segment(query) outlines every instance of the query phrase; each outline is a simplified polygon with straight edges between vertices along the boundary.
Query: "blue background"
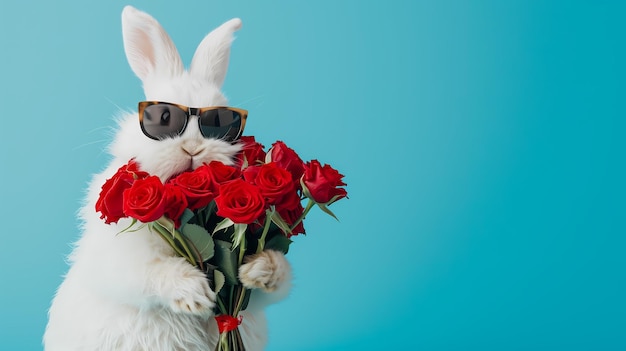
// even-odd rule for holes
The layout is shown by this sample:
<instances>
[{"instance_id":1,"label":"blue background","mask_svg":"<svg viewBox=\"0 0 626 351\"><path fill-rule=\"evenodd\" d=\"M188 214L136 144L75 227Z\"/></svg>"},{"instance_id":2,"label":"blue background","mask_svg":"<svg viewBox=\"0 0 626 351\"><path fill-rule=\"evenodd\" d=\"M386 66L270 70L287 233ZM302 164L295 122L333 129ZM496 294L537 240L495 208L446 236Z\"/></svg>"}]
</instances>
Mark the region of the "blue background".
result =
<instances>
[{"instance_id":1,"label":"blue background","mask_svg":"<svg viewBox=\"0 0 626 351\"><path fill-rule=\"evenodd\" d=\"M308 217L306 237L297 237L289 256L295 271L295 287L289 299L269 309L271 350L626 350L626 173L625 158L626 7L620 1L189 1L144 1L130 3L154 15L171 35L187 65L197 44L210 30L232 17L241 17L244 24L232 49L231 64L224 88L232 105L251 110L246 132L267 145L280 138L307 159L318 158L346 175L350 197L332 206L340 223L318 212ZM0 350L40 350L48 305L67 268L64 259L78 235L76 215L89 177L103 168L108 159L104 149L111 139L112 117L122 108L134 108L143 95L140 83L128 67L122 46L120 13L127 1L5 1L0 6L1 114L0 183L2 234L0 306Z\"/></svg>"}]
</instances>

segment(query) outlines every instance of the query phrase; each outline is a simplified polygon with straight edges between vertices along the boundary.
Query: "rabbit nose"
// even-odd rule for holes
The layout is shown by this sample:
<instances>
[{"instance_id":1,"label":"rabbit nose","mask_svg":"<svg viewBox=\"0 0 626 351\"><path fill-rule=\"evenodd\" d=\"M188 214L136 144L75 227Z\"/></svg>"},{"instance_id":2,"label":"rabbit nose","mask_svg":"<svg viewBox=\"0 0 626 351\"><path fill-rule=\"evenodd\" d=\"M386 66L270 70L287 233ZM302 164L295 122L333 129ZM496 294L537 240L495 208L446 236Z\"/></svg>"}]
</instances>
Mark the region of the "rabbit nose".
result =
<instances>
[{"instance_id":1,"label":"rabbit nose","mask_svg":"<svg viewBox=\"0 0 626 351\"><path fill-rule=\"evenodd\" d=\"M182 148L189 156L196 156L202 152L203 150L204 152L204 148L199 145L193 144L184 144L183 143Z\"/></svg>"}]
</instances>

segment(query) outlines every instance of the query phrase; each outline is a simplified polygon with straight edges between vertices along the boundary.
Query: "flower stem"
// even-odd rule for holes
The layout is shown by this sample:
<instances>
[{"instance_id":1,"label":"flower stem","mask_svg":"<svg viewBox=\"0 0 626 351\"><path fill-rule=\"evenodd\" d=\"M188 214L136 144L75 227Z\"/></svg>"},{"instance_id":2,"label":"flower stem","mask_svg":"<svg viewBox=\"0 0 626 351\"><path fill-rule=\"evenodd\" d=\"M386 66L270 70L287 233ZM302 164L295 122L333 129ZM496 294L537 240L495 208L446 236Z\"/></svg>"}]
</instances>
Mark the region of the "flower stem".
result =
<instances>
[{"instance_id":1,"label":"flower stem","mask_svg":"<svg viewBox=\"0 0 626 351\"><path fill-rule=\"evenodd\" d=\"M193 252L195 256L196 258L197 256L197 265L200 269L200 270L204 272L205 271L203 258L197 247L195 246L193 242L190 242L189 244L190 248Z\"/></svg>"},{"instance_id":2,"label":"flower stem","mask_svg":"<svg viewBox=\"0 0 626 351\"><path fill-rule=\"evenodd\" d=\"M238 286L239 290L239 296L237 300L237 304L232 315L235 317L240 313L243 305L243 302L245 298L246 291L247 289L241 285Z\"/></svg>"},{"instance_id":3,"label":"flower stem","mask_svg":"<svg viewBox=\"0 0 626 351\"><path fill-rule=\"evenodd\" d=\"M244 235L239 248L239 255L238 266L241 266L243 262L243 260L247 246L245 235Z\"/></svg>"},{"instance_id":4,"label":"flower stem","mask_svg":"<svg viewBox=\"0 0 626 351\"><path fill-rule=\"evenodd\" d=\"M301 222L302 222L308 213L316 203L311 199L309 198L306 206L302 214L292 225L290 229L291 229L292 232L297 226Z\"/></svg>"},{"instance_id":5,"label":"flower stem","mask_svg":"<svg viewBox=\"0 0 626 351\"><path fill-rule=\"evenodd\" d=\"M228 341L227 339L228 333L226 332L220 334L219 343L219 350L224 351L230 351L228 345Z\"/></svg>"},{"instance_id":6,"label":"flower stem","mask_svg":"<svg viewBox=\"0 0 626 351\"><path fill-rule=\"evenodd\" d=\"M216 301L221 314L228 314L228 311L225 306L222 300L218 294L216 294Z\"/></svg>"},{"instance_id":7,"label":"flower stem","mask_svg":"<svg viewBox=\"0 0 626 351\"><path fill-rule=\"evenodd\" d=\"M258 242L256 253L259 253L263 251L266 239L267 234L268 234L271 223L271 218L273 215L275 211L275 209L271 210L273 211L267 210L266 213L266 217L262 234Z\"/></svg>"},{"instance_id":8,"label":"flower stem","mask_svg":"<svg viewBox=\"0 0 626 351\"><path fill-rule=\"evenodd\" d=\"M186 259L190 264L195 265L196 263L193 258L194 257L189 255L180 249L174 240L170 236L170 234L164 227L157 223L149 227L156 229L154 230L175 250L177 254Z\"/></svg>"},{"instance_id":9,"label":"flower stem","mask_svg":"<svg viewBox=\"0 0 626 351\"><path fill-rule=\"evenodd\" d=\"M198 264L200 260L199 259L195 257L194 253L192 252L187 244L186 240L181 234L181 233L176 230L171 234L173 234L176 239L180 242L183 248L187 254L192 260L192 264L194 265Z\"/></svg>"}]
</instances>

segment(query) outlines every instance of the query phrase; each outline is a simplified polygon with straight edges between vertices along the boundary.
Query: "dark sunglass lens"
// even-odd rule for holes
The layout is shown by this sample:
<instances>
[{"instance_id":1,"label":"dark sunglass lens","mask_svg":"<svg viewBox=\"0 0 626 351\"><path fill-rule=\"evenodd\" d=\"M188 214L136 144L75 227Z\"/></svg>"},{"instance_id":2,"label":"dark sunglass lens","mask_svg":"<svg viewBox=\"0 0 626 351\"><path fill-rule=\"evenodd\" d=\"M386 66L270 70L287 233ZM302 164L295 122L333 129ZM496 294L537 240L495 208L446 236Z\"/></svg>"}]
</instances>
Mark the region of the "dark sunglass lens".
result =
<instances>
[{"instance_id":1,"label":"dark sunglass lens","mask_svg":"<svg viewBox=\"0 0 626 351\"><path fill-rule=\"evenodd\" d=\"M202 134L206 138L212 138L230 141L235 140L238 136L242 121L241 115L237 112L227 109L216 109L203 112L199 119L199 123Z\"/></svg>"},{"instance_id":2,"label":"dark sunglass lens","mask_svg":"<svg viewBox=\"0 0 626 351\"><path fill-rule=\"evenodd\" d=\"M185 127L187 116L186 112L175 106L166 104L156 104L145 107L143 118L143 129L145 133L154 138L160 139L177 136Z\"/></svg>"}]
</instances>

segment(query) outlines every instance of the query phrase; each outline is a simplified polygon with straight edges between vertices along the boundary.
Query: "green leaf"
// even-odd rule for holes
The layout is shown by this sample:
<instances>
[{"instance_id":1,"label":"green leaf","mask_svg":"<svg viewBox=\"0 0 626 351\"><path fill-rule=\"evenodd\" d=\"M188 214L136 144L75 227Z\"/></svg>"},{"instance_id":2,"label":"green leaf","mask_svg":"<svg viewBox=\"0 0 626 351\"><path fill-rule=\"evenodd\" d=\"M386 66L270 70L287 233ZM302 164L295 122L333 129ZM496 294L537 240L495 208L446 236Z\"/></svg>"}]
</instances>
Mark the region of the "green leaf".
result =
<instances>
[{"instance_id":1,"label":"green leaf","mask_svg":"<svg viewBox=\"0 0 626 351\"><path fill-rule=\"evenodd\" d=\"M280 216L278 212L273 212L271 218L272 222L274 223L285 233L291 234L291 229L289 224L285 222L283 218Z\"/></svg>"},{"instance_id":2,"label":"green leaf","mask_svg":"<svg viewBox=\"0 0 626 351\"><path fill-rule=\"evenodd\" d=\"M234 226L233 241L233 245L232 250L233 250L240 246L243 241L244 239L245 241L245 233L247 228L247 224L243 224L235 223Z\"/></svg>"},{"instance_id":3,"label":"green leaf","mask_svg":"<svg viewBox=\"0 0 626 351\"><path fill-rule=\"evenodd\" d=\"M232 219L226 218L219 223L218 223L212 233L212 235L221 230L229 228L231 226L232 226L236 224L231 220Z\"/></svg>"},{"instance_id":4,"label":"green leaf","mask_svg":"<svg viewBox=\"0 0 626 351\"><path fill-rule=\"evenodd\" d=\"M194 212L189 209L185 209L183 213L180 218L181 226L182 227L188 223L195 215Z\"/></svg>"},{"instance_id":5,"label":"green leaf","mask_svg":"<svg viewBox=\"0 0 626 351\"><path fill-rule=\"evenodd\" d=\"M214 263L219 269L223 274L227 284L234 285L238 284L238 257L237 252L233 251L231 243L221 240L214 240L215 246L215 254L213 259Z\"/></svg>"},{"instance_id":6,"label":"green leaf","mask_svg":"<svg viewBox=\"0 0 626 351\"><path fill-rule=\"evenodd\" d=\"M213 200L203 209L202 210L203 214L204 212L204 223L205 225L208 224L211 219L213 212L215 211L216 205L215 201Z\"/></svg>"},{"instance_id":7,"label":"green leaf","mask_svg":"<svg viewBox=\"0 0 626 351\"><path fill-rule=\"evenodd\" d=\"M165 229L170 233L174 233L175 229L175 225L173 221L163 216L153 222L159 225Z\"/></svg>"},{"instance_id":8,"label":"green leaf","mask_svg":"<svg viewBox=\"0 0 626 351\"><path fill-rule=\"evenodd\" d=\"M335 195L330 201L326 203L327 206L330 205L338 200L338 199L343 198L342 196L344 195Z\"/></svg>"},{"instance_id":9,"label":"green leaf","mask_svg":"<svg viewBox=\"0 0 626 351\"><path fill-rule=\"evenodd\" d=\"M311 199L309 200L315 201L312 196L309 190L304 181L304 177L303 175L300 179L301 189L302 187L302 192L306 198Z\"/></svg>"},{"instance_id":10,"label":"green leaf","mask_svg":"<svg viewBox=\"0 0 626 351\"><path fill-rule=\"evenodd\" d=\"M292 242L292 240L283 235L276 235L267 242L265 246L265 249L270 249L282 252L287 255L289 248L289 246Z\"/></svg>"},{"instance_id":11,"label":"green leaf","mask_svg":"<svg viewBox=\"0 0 626 351\"><path fill-rule=\"evenodd\" d=\"M214 273L213 279L215 287L214 293L218 294L225 284L226 283L226 279L224 274L220 271L216 269L213 273Z\"/></svg>"},{"instance_id":12,"label":"green leaf","mask_svg":"<svg viewBox=\"0 0 626 351\"><path fill-rule=\"evenodd\" d=\"M143 223L138 227L131 230L132 227L137 223L138 223L138 220L134 218L132 218L132 221L130 225L121 231L116 234L120 234L126 232L135 232L141 229L147 225L146 223Z\"/></svg>"},{"instance_id":13,"label":"green leaf","mask_svg":"<svg viewBox=\"0 0 626 351\"><path fill-rule=\"evenodd\" d=\"M213 257L215 251L214 248L214 242L212 237L206 229L198 225L192 224L187 224L181 228L181 233L194 248L195 246L195 251L201 256L200 259L203 262Z\"/></svg>"},{"instance_id":14,"label":"green leaf","mask_svg":"<svg viewBox=\"0 0 626 351\"><path fill-rule=\"evenodd\" d=\"M320 209L334 218L338 221L338 219L334 213L325 205L327 204L319 204L318 202L318 207L319 205Z\"/></svg>"},{"instance_id":15,"label":"green leaf","mask_svg":"<svg viewBox=\"0 0 626 351\"><path fill-rule=\"evenodd\" d=\"M247 308L250 298L252 290L248 289L246 289L242 304L242 306L241 310L245 310Z\"/></svg>"},{"instance_id":16,"label":"green leaf","mask_svg":"<svg viewBox=\"0 0 626 351\"><path fill-rule=\"evenodd\" d=\"M265 161L266 164L272 162L271 156L272 152L272 148L270 148L266 154Z\"/></svg>"}]
</instances>

